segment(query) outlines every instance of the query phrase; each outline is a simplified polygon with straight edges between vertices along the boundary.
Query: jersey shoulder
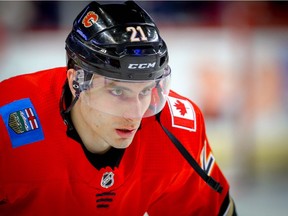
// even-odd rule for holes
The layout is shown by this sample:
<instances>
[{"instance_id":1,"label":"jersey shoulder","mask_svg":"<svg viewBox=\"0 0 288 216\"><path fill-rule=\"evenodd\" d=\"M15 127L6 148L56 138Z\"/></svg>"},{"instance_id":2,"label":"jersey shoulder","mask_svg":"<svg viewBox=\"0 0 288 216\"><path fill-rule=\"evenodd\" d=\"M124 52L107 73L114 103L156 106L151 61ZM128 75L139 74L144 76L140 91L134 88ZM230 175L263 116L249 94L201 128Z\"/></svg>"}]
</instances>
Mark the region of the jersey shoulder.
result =
<instances>
[{"instance_id":1,"label":"jersey shoulder","mask_svg":"<svg viewBox=\"0 0 288 216\"><path fill-rule=\"evenodd\" d=\"M191 100L186 97L179 94L174 91L170 91L166 104L160 115L160 121L163 126L172 134L176 137L189 152L193 157L198 158L204 145L206 137L205 124L202 112L198 106Z\"/></svg>"},{"instance_id":2,"label":"jersey shoulder","mask_svg":"<svg viewBox=\"0 0 288 216\"><path fill-rule=\"evenodd\" d=\"M0 82L0 90L1 94L0 103L0 107L8 103L19 99L33 97L44 97L46 93L48 94L55 93L55 90L59 89L61 91L66 74L66 67L60 67L58 68L53 68L31 73L25 74L20 75L6 79Z\"/></svg>"},{"instance_id":3,"label":"jersey shoulder","mask_svg":"<svg viewBox=\"0 0 288 216\"><path fill-rule=\"evenodd\" d=\"M59 112L59 102L61 95L62 87L65 81L66 73L66 68L52 68L54 69L45 70L29 74L21 75L5 80L0 83L0 90L2 93L0 99L0 128L2 132L7 131L7 133L2 133L0 139L3 145L0 145L3 147L5 143L9 145L10 141L13 148L43 140L44 136L43 128L45 123L54 119L54 124L58 123L59 115L55 114L55 113Z\"/></svg>"}]
</instances>

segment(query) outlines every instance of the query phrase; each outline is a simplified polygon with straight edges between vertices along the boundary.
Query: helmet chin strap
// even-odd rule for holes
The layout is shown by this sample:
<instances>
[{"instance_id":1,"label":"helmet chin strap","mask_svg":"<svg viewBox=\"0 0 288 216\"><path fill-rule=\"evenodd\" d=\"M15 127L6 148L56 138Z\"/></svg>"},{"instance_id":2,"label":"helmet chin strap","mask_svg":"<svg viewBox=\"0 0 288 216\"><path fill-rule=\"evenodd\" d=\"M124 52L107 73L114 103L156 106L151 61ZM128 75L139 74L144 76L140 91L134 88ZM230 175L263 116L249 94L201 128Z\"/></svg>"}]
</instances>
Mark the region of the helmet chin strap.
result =
<instances>
[{"instance_id":1,"label":"helmet chin strap","mask_svg":"<svg viewBox=\"0 0 288 216\"><path fill-rule=\"evenodd\" d=\"M66 114L70 112L72 108L75 104L79 98L81 92L79 83L76 81L74 79L72 84L74 91L75 89L75 96L71 103L69 107L64 111Z\"/></svg>"},{"instance_id":2,"label":"helmet chin strap","mask_svg":"<svg viewBox=\"0 0 288 216\"><path fill-rule=\"evenodd\" d=\"M72 101L70 105L64 112L65 114L69 113L79 98L77 95Z\"/></svg>"},{"instance_id":3,"label":"helmet chin strap","mask_svg":"<svg viewBox=\"0 0 288 216\"><path fill-rule=\"evenodd\" d=\"M60 113L63 119L65 124L70 128L68 129L73 129L71 124L70 124L67 116L68 114L71 110L79 98L81 92L79 84L77 81L73 80L73 86L72 84L74 91L75 89L75 96L70 105L65 109L65 94L68 83L68 81L64 84L62 93L60 101Z\"/></svg>"}]
</instances>

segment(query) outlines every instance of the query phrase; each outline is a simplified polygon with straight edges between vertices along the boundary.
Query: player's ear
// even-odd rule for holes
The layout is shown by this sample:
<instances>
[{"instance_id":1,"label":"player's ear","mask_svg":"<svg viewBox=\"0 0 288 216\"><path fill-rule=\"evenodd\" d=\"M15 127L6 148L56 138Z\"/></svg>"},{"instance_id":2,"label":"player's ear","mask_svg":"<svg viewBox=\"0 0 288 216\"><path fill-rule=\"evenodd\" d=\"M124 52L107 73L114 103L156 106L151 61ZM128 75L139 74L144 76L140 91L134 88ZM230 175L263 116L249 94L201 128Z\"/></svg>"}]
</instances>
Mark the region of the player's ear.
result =
<instances>
[{"instance_id":1,"label":"player's ear","mask_svg":"<svg viewBox=\"0 0 288 216\"><path fill-rule=\"evenodd\" d=\"M76 71L74 69L70 68L67 72L67 77L69 88L74 98L75 96L75 92L76 92L74 88L73 87L73 80L75 80L76 75Z\"/></svg>"}]
</instances>

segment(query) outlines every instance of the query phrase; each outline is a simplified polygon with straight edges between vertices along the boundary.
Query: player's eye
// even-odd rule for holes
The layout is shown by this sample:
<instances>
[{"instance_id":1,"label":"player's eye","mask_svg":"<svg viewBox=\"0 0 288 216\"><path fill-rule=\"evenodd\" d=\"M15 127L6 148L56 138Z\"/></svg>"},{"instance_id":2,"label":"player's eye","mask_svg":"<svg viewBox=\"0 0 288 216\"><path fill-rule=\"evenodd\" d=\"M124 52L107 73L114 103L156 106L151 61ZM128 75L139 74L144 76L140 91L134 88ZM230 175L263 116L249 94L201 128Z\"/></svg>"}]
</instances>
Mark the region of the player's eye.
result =
<instances>
[{"instance_id":1,"label":"player's eye","mask_svg":"<svg viewBox=\"0 0 288 216\"><path fill-rule=\"evenodd\" d=\"M141 97L142 96L147 96L151 94L152 88L148 88L143 90L140 92Z\"/></svg>"},{"instance_id":2,"label":"player's eye","mask_svg":"<svg viewBox=\"0 0 288 216\"><path fill-rule=\"evenodd\" d=\"M119 88L115 88L110 90L111 94L115 96L119 96L123 95L123 90Z\"/></svg>"}]
</instances>

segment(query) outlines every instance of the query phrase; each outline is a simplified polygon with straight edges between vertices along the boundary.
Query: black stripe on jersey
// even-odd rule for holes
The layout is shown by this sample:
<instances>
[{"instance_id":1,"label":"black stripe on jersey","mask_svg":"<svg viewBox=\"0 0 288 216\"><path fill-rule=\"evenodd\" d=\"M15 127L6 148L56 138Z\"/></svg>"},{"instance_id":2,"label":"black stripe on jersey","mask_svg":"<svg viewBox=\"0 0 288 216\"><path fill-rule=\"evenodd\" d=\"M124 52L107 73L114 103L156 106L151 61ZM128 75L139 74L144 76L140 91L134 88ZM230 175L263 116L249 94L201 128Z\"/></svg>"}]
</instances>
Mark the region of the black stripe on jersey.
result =
<instances>
[{"instance_id":1,"label":"black stripe on jersey","mask_svg":"<svg viewBox=\"0 0 288 216\"><path fill-rule=\"evenodd\" d=\"M96 194L97 199L96 200L97 205L95 206L98 208L108 208L109 206L109 202L110 204L113 200L113 196L114 196L117 194L113 192L103 192L105 193Z\"/></svg>"}]
</instances>

